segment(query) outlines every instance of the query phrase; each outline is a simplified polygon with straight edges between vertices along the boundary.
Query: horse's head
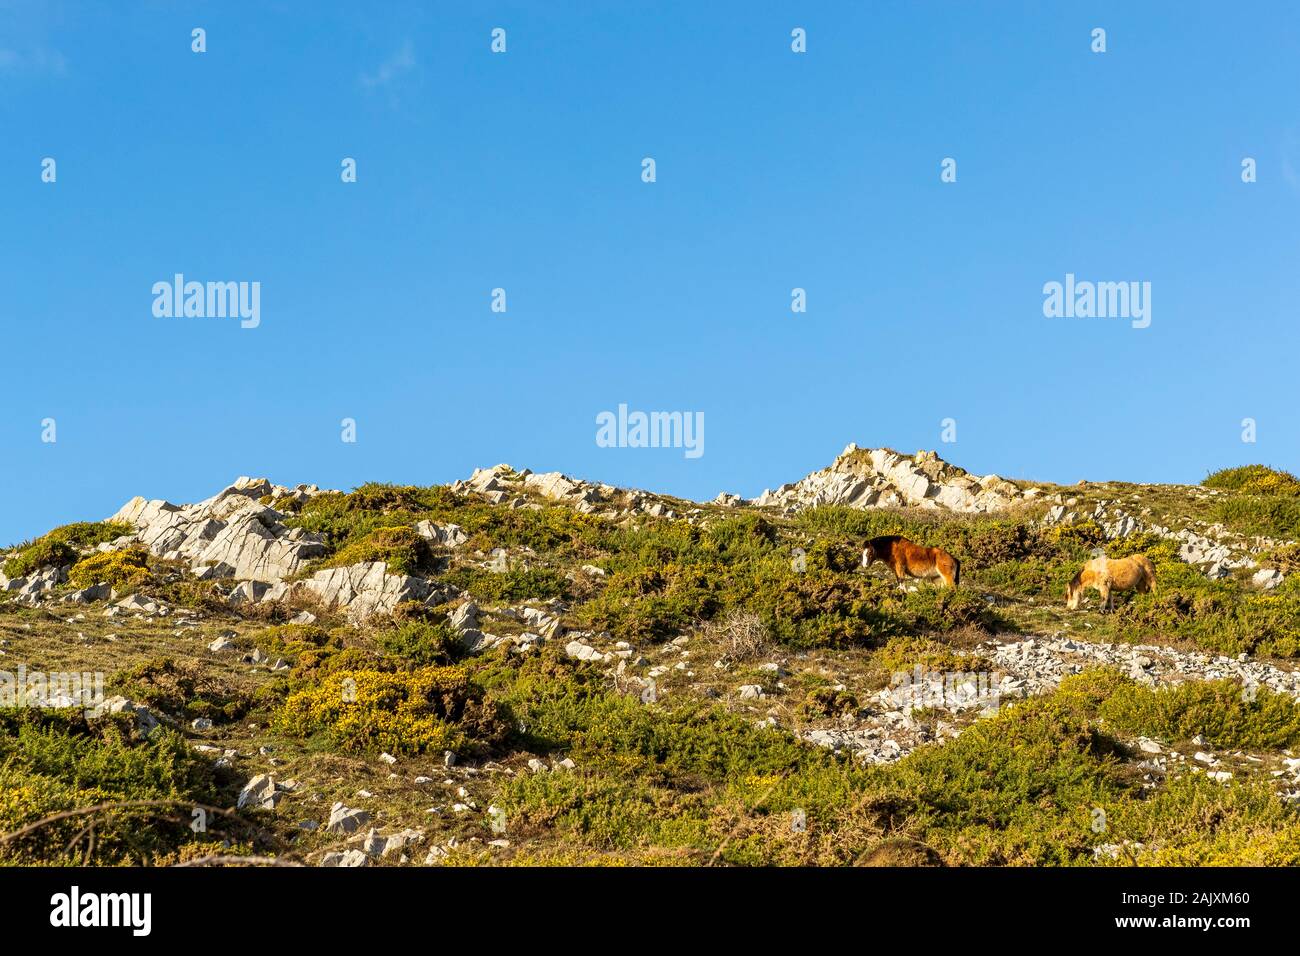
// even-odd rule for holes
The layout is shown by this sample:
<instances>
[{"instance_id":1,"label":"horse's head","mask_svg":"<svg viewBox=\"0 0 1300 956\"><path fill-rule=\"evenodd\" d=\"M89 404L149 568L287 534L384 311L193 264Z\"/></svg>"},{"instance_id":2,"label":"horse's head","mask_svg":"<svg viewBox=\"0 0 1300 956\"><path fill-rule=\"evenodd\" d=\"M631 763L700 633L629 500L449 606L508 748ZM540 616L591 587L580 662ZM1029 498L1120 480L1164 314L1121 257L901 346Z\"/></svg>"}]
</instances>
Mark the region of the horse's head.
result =
<instances>
[{"instance_id":1,"label":"horse's head","mask_svg":"<svg viewBox=\"0 0 1300 956\"><path fill-rule=\"evenodd\" d=\"M1078 572L1075 576L1069 583L1067 587L1067 608L1071 610L1077 610L1083 593L1082 580L1082 572Z\"/></svg>"},{"instance_id":2,"label":"horse's head","mask_svg":"<svg viewBox=\"0 0 1300 956\"><path fill-rule=\"evenodd\" d=\"M862 555L862 567L865 568L871 565L874 561L878 560L880 556L873 543L869 541L865 546Z\"/></svg>"}]
</instances>

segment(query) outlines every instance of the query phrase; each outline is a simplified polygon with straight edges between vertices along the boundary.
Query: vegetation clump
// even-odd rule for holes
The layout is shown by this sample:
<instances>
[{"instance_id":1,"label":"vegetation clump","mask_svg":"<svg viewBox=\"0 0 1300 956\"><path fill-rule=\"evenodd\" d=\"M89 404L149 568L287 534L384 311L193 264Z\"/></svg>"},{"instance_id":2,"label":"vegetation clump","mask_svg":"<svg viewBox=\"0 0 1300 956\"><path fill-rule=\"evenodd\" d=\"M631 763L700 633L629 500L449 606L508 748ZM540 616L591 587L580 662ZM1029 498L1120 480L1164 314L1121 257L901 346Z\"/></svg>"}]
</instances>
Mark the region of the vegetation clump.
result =
<instances>
[{"instance_id":1,"label":"vegetation clump","mask_svg":"<svg viewBox=\"0 0 1300 956\"><path fill-rule=\"evenodd\" d=\"M277 728L294 737L321 735L343 750L368 753L414 754L489 749L498 743L508 729L499 708L471 684L465 667L431 666L402 671L357 668L331 670L311 685L290 694L277 718Z\"/></svg>"},{"instance_id":2,"label":"vegetation clump","mask_svg":"<svg viewBox=\"0 0 1300 956\"><path fill-rule=\"evenodd\" d=\"M82 559L73 565L68 575L70 581L78 587L84 588L103 583L110 585L116 592L127 592L140 586L150 578L147 553L143 549L129 548L120 550L94 554Z\"/></svg>"},{"instance_id":3,"label":"vegetation clump","mask_svg":"<svg viewBox=\"0 0 1300 956\"><path fill-rule=\"evenodd\" d=\"M127 524L108 522L77 522L56 528L39 538L20 546L17 550L3 565L3 573L10 578L24 577L42 568L63 566L72 564L78 560L78 549L88 549L130 533L134 530Z\"/></svg>"},{"instance_id":4,"label":"vegetation clump","mask_svg":"<svg viewBox=\"0 0 1300 956\"><path fill-rule=\"evenodd\" d=\"M227 722L239 719L248 711L251 701L250 696L236 688L226 679L213 675L196 662L167 657L159 657L142 662L115 675L112 682L124 696L155 708L180 720L205 718L218 722Z\"/></svg>"},{"instance_id":5,"label":"vegetation clump","mask_svg":"<svg viewBox=\"0 0 1300 956\"><path fill-rule=\"evenodd\" d=\"M1203 480L1202 485L1207 488L1236 491L1251 495L1278 495L1294 497L1300 497L1300 479L1288 472L1257 464L1244 466L1220 470L1212 473Z\"/></svg>"},{"instance_id":6,"label":"vegetation clump","mask_svg":"<svg viewBox=\"0 0 1300 956\"><path fill-rule=\"evenodd\" d=\"M431 570L433 563L433 553L429 542L411 527L386 526L376 528L364 536L351 541L323 563L320 567L337 567L366 562L384 562L391 573L405 575L414 575Z\"/></svg>"},{"instance_id":7,"label":"vegetation clump","mask_svg":"<svg viewBox=\"0 0 1300 956\"><path fill-rule=\"evenodd\" d=\"M81 712L14 708L0 710L0 835L24 834L0 840L0 863L32 865L63 861L100 865L136 865L150 863L201 839L190 830L191 808L197 804L223 805L209 761L191 749L181 735L162 727L143 740L134 733L130 717L110 716L88 720ZM207 846L218 847L220 821L214 821ZM52 820L47 819L71 811L83 811L106 804L106 809ZM133 802L157 802L155 806L121 806Z\"/></svg>"},{"instance_id":8,"label":"vegetation clump","mask_svg":"<svg viewBox=\"0 0 1300 956\"><path fill-rule=\"evenodd\" d=\"M459 655L460 642L459 635L444 614L432 620L410 620L397 624L394 628L381 630L376 637L376 642L387 656L407 661L416 666L444 665L453 663Z\"/></svg>"}]
</instances>

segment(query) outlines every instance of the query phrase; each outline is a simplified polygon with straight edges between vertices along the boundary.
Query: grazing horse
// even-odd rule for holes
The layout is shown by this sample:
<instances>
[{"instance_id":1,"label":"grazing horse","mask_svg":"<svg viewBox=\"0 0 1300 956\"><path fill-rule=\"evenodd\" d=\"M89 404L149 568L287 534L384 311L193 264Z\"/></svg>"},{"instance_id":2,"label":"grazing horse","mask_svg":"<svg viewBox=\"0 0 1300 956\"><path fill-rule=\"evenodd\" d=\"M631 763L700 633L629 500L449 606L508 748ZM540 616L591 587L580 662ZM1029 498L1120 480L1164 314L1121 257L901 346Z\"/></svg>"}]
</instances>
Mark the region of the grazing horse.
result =
<instances>
[{"instance_id":1,"label":"grazing horse","mask_svg":"<svg viewBox=\"0 0 1300 956\"><path fill-rule=\"evenodd\" d=\"M891 568L900 582L906 578L939 578L946 586L955 588L959 585L960 573L960 562L942 548L921 546L901 536L891 535L871 539L865 545L862 558L862 567L867 568L875 561L881 561Z\"/></svg>"},{"instance_id":2,"label":"grazing horse","mask_svg":"<svg viewBox=\"0 0 1300 956\"><path fill-rule=\"evenodd\" d=\"M1136 590L1140 592L1152 592L1155 586L1155 570L1149 559L1143 555L1135 555L1121 559L1096 558L1087 562L1070 582L1067 591L1067 607L1071 610L1077 609L1084 593L1089 588L1095 588L1100 594L1103 611L1113 608L1113 591Z\"/></svg>"}]
</instances>

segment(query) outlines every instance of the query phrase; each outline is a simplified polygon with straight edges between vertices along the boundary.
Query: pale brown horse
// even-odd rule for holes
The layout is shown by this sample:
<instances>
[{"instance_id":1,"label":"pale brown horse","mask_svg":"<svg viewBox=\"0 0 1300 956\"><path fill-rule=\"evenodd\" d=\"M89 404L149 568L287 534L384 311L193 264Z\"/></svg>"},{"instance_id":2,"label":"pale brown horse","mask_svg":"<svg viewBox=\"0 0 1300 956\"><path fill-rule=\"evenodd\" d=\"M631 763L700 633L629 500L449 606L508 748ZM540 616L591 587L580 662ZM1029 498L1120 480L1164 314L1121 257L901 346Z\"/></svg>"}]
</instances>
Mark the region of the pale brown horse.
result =
<instances>
[{"instance_id":1,"label":"pale brown horse","mask_svg":"<svg viewBox=\"0 0 1300 956\"><path fill-rule=\"evenodd\" d=\"M938 578L948 587L958 587L960 578L960 562L942 548L918 545L902 536L893 535L874 538L867 542L863 550L862 567L867 568L875 561L881 561L891 568L900 582L906 578Z\"/></svg>"},{"instance_id":2,"label":"pale brown horse","mask_svg":"<svg viewBox=\"0 0 1300 956\"><path fill-rule=\"evenodd\" d=\"M1113 591L1136 590L1140 592L1152 592L1155 587L1155 570L1149 559L1143 555L1135 555L1121 559L1097 558L1088 561L1069 583L1067 590L1067 607L1072 610L1077 609L1085 591L1090 588L1096 589L1100 595L1103 611L1113 609Z\"/></svg>"}]
</instances>

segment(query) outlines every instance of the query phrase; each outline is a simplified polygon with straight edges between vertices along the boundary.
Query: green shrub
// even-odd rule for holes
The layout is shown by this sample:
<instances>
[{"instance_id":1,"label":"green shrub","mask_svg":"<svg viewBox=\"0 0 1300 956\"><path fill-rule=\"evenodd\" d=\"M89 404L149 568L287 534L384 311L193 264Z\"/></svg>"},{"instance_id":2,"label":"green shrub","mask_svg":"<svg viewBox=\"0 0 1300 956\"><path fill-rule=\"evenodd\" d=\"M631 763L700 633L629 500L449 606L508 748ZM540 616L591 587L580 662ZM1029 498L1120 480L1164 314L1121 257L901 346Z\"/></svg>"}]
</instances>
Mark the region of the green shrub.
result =
<instances>
[{"instance_id":1,"label":"green shrub","mask_svg":"<svg viewBox=\"0 0 1300 956\"><path fill-rule=\"evenodd\" d=\"M4 574L11 578L24 577L37 570L47 567L55 567L73 564L77 559L77 549L87 549L130 533L134 530L127 524L108 522L78 522L55 528L43 536L20 547L17 553L8 559L3 566Z\"/></svg>"},{"instance_id":2,"label":"green shrub","mask_svg":"<svg viewBox=\"0 0 1300 956\"><path fill-rule=\"evenodd\" d=\"M427 752L481 750L497 745L507 732L506 720L494 702L484 700L461 667L423 667L398 673L376 670L336 670L323 676L316 684L290 694L276 719L277 727L288 735L302 737L323 734L344 750L367 752L385 751L394 754L418 754Z\"/></svg>"},{"instance_id":3,"label":"green shrub","mask_svg":"<svg viewBox=\"0 0 1300 956\"><path fill-rule=\"evenodd\" d=\"M1083 695L1088 701L1087 712L1095 712L1109 730L1129 735L1142 735L1174 742L1188 741L1199 734L1211 747L1222 749L1277 750L1300 744L1300 706L1288 695L1276 693L1266 688L1246 688L1234 681L1189 682L1153 690L1115 672L1102 672L1067 678L1062 684L1062 693Z\"/></svg>"},{"instance_id":4,"label":"green shrub","mask_svg":"<svg viewBox=\"0 0 1300 956\"><path fill-rule=\"evenodd\" d=\"M1232 530L1243 535L1293 539L1300 536L1300 498L1273 496L1248 496L1223 499L1215 503L1215 518Z\"/></svg>"},{"instance_id":5,"label":"green shrub","mask_svg":"<svg viewBox=\"0 0 1300 956\"><path fill-rule=\"evenodd\" d=\"M872 654L872 663L887 674L912 671L919 665L923 671L962 672L985 669L988 664L987 660L976 654L959 655L951 646L929 638L905 636L892 638Z\"/></svg>"},{"instance_id":6,"label":"green shrub","mask_svg":"<svg viewBox=\"0 0 1300 956\"><path fill-rule=\"evenodd\" d=\"M208 672L199 663L167 657L160 657L145 661L114 675L112 683L122 695L156 708L177 719L207 718L216 722L227 722L241 718L249 709L251 698L225 679Z\"/></svg>"},{"instance_id":7,"label":"green shrub","mask_svg":"<svg viewBox=\"0 0 1300 956\"><path fill-rule=\"evenodd\" d=\"M94 554L78 561L69 572L69 580L78 587L85 588L105 582L120 593L135 589L147 581L149 576L147 551L135 548Z\"/></svg>"},{"instance_id":8,"label":"green shrub","mask_svg":"<svg viewBox=\"0 0 1300 956\"><path fill-rule=\"evenodd\" d=\"M979 864L1092 864L1098 844L1146 842L1140 862L1188 860L1240 864L1295 860L1300 813L1251 783L1173 780L1150 792L1125 764L1126 750L1113 736L1136 701L1138 724L1193 720L1200 700L1221 692L1211 684L1145 704L1142 695L1157 695L1115 672L1097 671L1068 679L1051 695L1008 706L968 727L957 740L924 745L898 763L864 769L797 741L786 731L755 727L743 718L697 702L668 699L650 706L610 691L598 670L566 664L550 651L529 660L480 659L475 678L519 719L518 743L533 752L572 755L579 771L512 777L495 798L522 832L554 831L572 851L632 853L637 863L667 860L740 864L842 864L874 859L884 847L901 843L919 848L916 860ZM1258 711L1243 710L1244 722L1228 722L1224 739L1274 745L1288 737L1293 718L1277 701L1261 699ZM968 669L968 659L944 659L944 646L899 642L888 647L894 664L929 660ZM803 716L833 715L852 701L815 690ZM789 813L802 811L807 832L792 832ZM1098 810L1104 813L1108 827L1096 830ZM1149 812L1160 801L1165 813Z\"/></svg>"},{"instance_id":9,"label":"green shrub","mask_svg":"<svg viewBox=\"0 0 1300 956\"><path fill-rule=\"evenodd\" d=\"M797 711L802 719L813 720L857 714L861 706L856 696L846 690L827 687L814 687L807 692Z\"/></svg>"},{"instance_id":10,"label":"green shrub","mask_svg":"<svg viewBox=\"0 0 1300 956\"><path fill-rule=\"evenodd\" d=\"M1118 611L1117 619L1125 634L1134 638L1179 638L1192 641L1208 649L1225 654L1245 653L1283 657L1300 657L1300 595L1293 589L1281 589L1268 593L1249 591L1227 582L1209 581L1184 564L1182 572L1157 568L1157 591L1153 594L1136 595Z\"/></svg>"},{"instance_id":11,"label":"green shrub","mask_svg":"<svg viewBox=\"0 0 1300 956\"><path fill-rule=\"evenodd\" d=\"M304 653L321 649L333 652L341 648L340 638L318 624L297 624L289 623L274 626L257 633L253 637L254 644L269 656L284 658L294 662Z\"/></svg>"},{"instance_id":12,"label":"green shrub","mask_svg":"<svg viewBox=\"0 0 1300 956\"><path fill-rule=\"evenodd\" d=\"M1202 486L1216 489L1237 491L1251 495L1279 495L1295 497L1300 495L1300 480L1290 473L1258 464L1254 464L1212 472L1202 482Z\"/></svg>"},{"instance_id":13,"label":"green shrub","mask_svg":"<svg viewBox=\"0 0 1300 956\"><path fill-rule=\"evenodd\" d=\"M665 640L714 615L721 606L716 590L721 583L722 574L714 575L701 566L667 563L660 568L642 567L621 569L609 576L605 589L599 596L579 607L577 615L584 627L610 631L616 638L633 642Z\"/></svg>"},{"instance_id":14,"label":"green shrub","mask_svg":"<svg viewBox=\"0 0 1300 956\"><path fill-rule=\"evenodd\" d=\"M1300 543L1291 543L1277 548L1262 557L1261 562L1264 566L1275 569L1288 576L1300 572Z\"/></svg>"},{"instance_id":15,"label":"green shrub","mask_svg":"<svg viewBox=\"0 0 1300 956\"><path fill-rule=\"evenodd\" d=\"M440 619L435 621L416 620L404 622L392 629L380 631L376 637L377 644L387 654L419 666L444 665L453 663L458 655L459 636L443 614Z\"/></svg>"},{"instance_id":16,"label":"green shrub","mask_svg":"<svg viewBox=\"0 0 1300 956\"><path fill-rule=\"evenodd\" d=\"M378 527L363 537L355 539L322 563L319 567L338 567L367 562L384 562L389 571L395 574L412 575L426 573L433 568L433 556L431 544L411 527Z\"/></svg>"},{"instance_id":17,"label":"green shrub","mask_svg":"<svg viewBox=\"0 0 1300 956\"><path fill-rule=\"evenodd\" d=\"M562 597L568 592L568 581L562 573L549 568L511 568L507 571L497 572L475 567L464 566L454 569L443 576L442 580L468 592L478 599L487 602L515 602L527 599L546 599Z\"/></svg>"},{"instance_id":18,"label":"green shrub","mask_svg":"<svg viewBox=\"0 0 1300 956\"><path fill-rule=\"evenodd\" d=\"M912 633L947 632L971 628L988 634L1015 630L1014 625L1003 617L980 595L964 588L950 589L923 584L915 591L906 593L901 600L892 595L884 610L903 621L907 630Z\"/></svg>"},{"instance_id":19,"label":"green shrub","mask_svg":"<svg viewBox=\"0 0 1300 956\"><path fill-rule=\"evenodd\" d=\"M43 538L23 548L3 564L4 574L11 579L25 577L43 568L67 566L76 561L78 556L77 551L65 542Z\"/></svg>"},{"instance_id":20,"label":"green shrub","mask_svg":"<svg viewBox=\"0 0 1300 956\"><path fill-rule=\"evenodd\" d=\"M112 716L89 721L79 712L19 708L0 710L0 834L10 833L61 812L103 804L147 800L177 801L177 806L108 810L51 822L18 839L0 843L0 862L48 865L64 859L99 865L144 864L155 860L196 839L189 828L191 806L197 803L220 805L225 802L216 791L209 760L193 751L180 735L166 729L157 730L145 741L135 736L130 717ZM217 839L225 821L215 820L211 826ZM94 837L89 839L88 823L94 822Z\"/></svg>"},{"instance_id":21,"label":"green shrub","mask_svg":"<svg viewBox=\"0 0 1300 956\"><path fill-rule=\"evenodd\" d=\"M1177 867L1247 866L1300 866L1300 822L1294 809L1281 801L1266 782L1256 780L1236 782L1226 787L1199 775L1188 775L1171 780L1144 800L1128 800L1107 808L1107 825L1112 841L1127 841L1128 845L1113 859L1104 856L1100 862L1118 866L1142 865ZM1135 850L1131 845L1139 843L1144 847Z\"/></svg>"}]
</instances>

